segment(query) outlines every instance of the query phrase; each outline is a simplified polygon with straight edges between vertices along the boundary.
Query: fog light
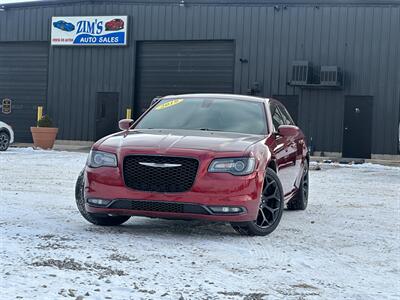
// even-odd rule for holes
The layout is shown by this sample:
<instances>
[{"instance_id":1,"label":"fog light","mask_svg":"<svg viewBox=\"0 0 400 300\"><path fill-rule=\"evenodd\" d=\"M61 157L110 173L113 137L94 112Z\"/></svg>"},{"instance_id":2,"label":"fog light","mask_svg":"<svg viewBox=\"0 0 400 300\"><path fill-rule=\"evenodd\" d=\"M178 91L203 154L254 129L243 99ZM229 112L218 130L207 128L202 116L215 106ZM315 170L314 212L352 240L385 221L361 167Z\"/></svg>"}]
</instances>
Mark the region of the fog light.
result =
<instances>
[{"instance_id":1,"label":"fog light","mask_svg":"<svg viewBox=\"0 0 400 300\"><path fill-rule=\"evenodd\" d=\"M110 200L98 199L94 199L91 198L87 199L87 201L90 205L91 204L99 206L107 206L109 204Z\"/></svg>"},{"instance_id":2,"label":"fog light","mask_svg":"<svg viewBox=\"0 0 400 300\"><path fill-rule=\"evenodd\" d=\"M240 207L221 206L209 206L210 210L214 213L221 214L238 213L240 213L244 211L244 208Z\"/></svg>"}]
</instances>

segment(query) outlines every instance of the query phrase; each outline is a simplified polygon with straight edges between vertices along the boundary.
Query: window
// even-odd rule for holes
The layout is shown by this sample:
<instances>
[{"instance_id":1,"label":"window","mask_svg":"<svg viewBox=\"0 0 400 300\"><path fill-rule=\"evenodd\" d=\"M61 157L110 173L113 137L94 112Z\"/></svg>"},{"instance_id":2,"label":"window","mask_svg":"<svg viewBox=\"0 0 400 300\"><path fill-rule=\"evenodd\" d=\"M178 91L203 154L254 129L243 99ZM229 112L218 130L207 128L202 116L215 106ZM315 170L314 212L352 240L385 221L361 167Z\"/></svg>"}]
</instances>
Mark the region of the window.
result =
<instances>
[{"instance_id":1,"label":"window","mask_svg":"<svg viewBox=\"0 0 400 300\"><path fill-rule=\"evenodd\" d=\"M280 125L284 125L285 123L284 118L283 120L282 114L279 109L277 105L278 104L272 103L270 105L272 120L275 130L276 132Z\"/></svg>"},{"instance_id":2,"label":"window","mask_svg":"<svg viewBox=\"0 0 400 300\"><path fill-rule=\"evenodd\" d=\"M267 131L266 121L263 103L259 102L244 101L232 99L223 99L208 97L200 98L163 99L147 114L143 118L136 126L137 129L171 129L194 130L204 130L230 132L234 132L248 134L265 135Z\"/></svg>"},{"instance_id":3,"label":"window","mask_svg":"<svg viewBox=\"0 0 400 300\"><path fill-rule=\"evenodd\" d=\"M284 106L280 105L279 104L279 109L284 120L285 125L295 125L295 124L290 115Z\"/></svg>"}]
</instances>

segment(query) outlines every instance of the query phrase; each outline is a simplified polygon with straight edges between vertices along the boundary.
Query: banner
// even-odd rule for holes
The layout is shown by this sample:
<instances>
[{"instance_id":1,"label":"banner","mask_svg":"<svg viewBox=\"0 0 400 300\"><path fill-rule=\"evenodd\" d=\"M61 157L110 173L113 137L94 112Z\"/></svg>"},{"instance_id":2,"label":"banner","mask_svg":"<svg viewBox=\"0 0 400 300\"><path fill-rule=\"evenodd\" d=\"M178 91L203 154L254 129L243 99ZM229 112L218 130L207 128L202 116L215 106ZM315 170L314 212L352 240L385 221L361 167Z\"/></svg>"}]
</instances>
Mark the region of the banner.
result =
<instances>
[{"instance_id":1,"label":"banner","mask_svg":"<svg viewBox=\"0 0 400 300\"><path fill-rule=\"evenodd\" d=\"M127 44L127 16L97 16L75 17L52 17L51 28L51 45L56 46L76 45L107 46L119 46Z\"/></svg>"}]
</instances>

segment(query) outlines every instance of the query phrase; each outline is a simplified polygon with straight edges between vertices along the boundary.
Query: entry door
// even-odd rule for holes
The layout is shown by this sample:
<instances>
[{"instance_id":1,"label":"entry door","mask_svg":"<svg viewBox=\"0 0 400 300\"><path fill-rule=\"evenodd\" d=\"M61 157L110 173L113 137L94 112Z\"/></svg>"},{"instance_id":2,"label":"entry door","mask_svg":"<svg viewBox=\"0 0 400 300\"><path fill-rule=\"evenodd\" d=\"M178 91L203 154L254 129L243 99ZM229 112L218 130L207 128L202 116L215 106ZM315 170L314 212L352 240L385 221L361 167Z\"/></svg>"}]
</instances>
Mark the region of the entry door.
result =
<instances>
[{"instance_id":1,"label":"entry door","mask_svg":"<svg viewBox=\"0 0 400 300\"><path fill-rule=\"evenodd\" d=\"M274 98L281 102L286 108L296 125L297 123L298 125L298 120L299 100L299 96L297 95L274 95L273 98Z\"/></svg>"},{"instance_id":2,"label":"entry door","mask_svg":"<svg viewBox=\"0 0 400 300\"><path fill-rule=\"evenodd\" d=\"M350 158L371 158L371 146L372 124L372 114L373 98L370 96L346 96L345 101L343 136L343 143L342 156Z\"/></svg>"},{"instance_id":3,"label":"entry door","mask_svg":"<svg viewBox=\"0 0 400 300\"><path fill-rule=\"evenodd\" d=\"M118 105L119 103L118 99L119 93L106 93L100 92L102 93L97 93L96 110L96 131L95 135L97 140L107 135L114 133L118 130Z\"/></svg>"}]
</instances>

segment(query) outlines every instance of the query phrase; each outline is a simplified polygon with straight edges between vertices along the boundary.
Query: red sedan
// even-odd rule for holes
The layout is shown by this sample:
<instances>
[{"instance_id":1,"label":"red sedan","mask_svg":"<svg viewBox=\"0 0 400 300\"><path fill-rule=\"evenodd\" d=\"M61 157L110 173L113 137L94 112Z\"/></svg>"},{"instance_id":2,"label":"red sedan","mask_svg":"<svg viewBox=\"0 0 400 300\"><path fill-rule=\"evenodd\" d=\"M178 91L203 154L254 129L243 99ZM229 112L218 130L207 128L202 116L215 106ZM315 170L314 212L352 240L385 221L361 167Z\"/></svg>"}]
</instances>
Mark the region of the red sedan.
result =
<instances>
[{"instance_id":1,"label":"red sedan","mask_svg":"<svg viewBox=\"0 0 400 300\"><path fill-rule=\"evenodd\" d=\"M108 31L115 31L120 30L124 28L124 21L121 19L114 19L105 23L105 30Z\"/></svg>"},{"instance_id":2,"label":"red sedan","mask_svg":"<svg viewBox=\"0 0 400 300\"><path fill-rule=\"evenodd\" d=\"M218 94L190 94L160 98L135 122L129 119L121 120L119 124L122 131L102 138L94 144L88 158L87 164L77 180L76 189L77 206L85 219L96 225L120 225L133 216L142 216L175 219L203 219L211 221L230 222L235 230L245 235L266 235L274 231L280 221L285 204L292 210L303 210L307 207L308 191L308 173L309 157L303 133L294 123L284 106L276 100L249 96Z\"/></svg>"}]
</instances>

